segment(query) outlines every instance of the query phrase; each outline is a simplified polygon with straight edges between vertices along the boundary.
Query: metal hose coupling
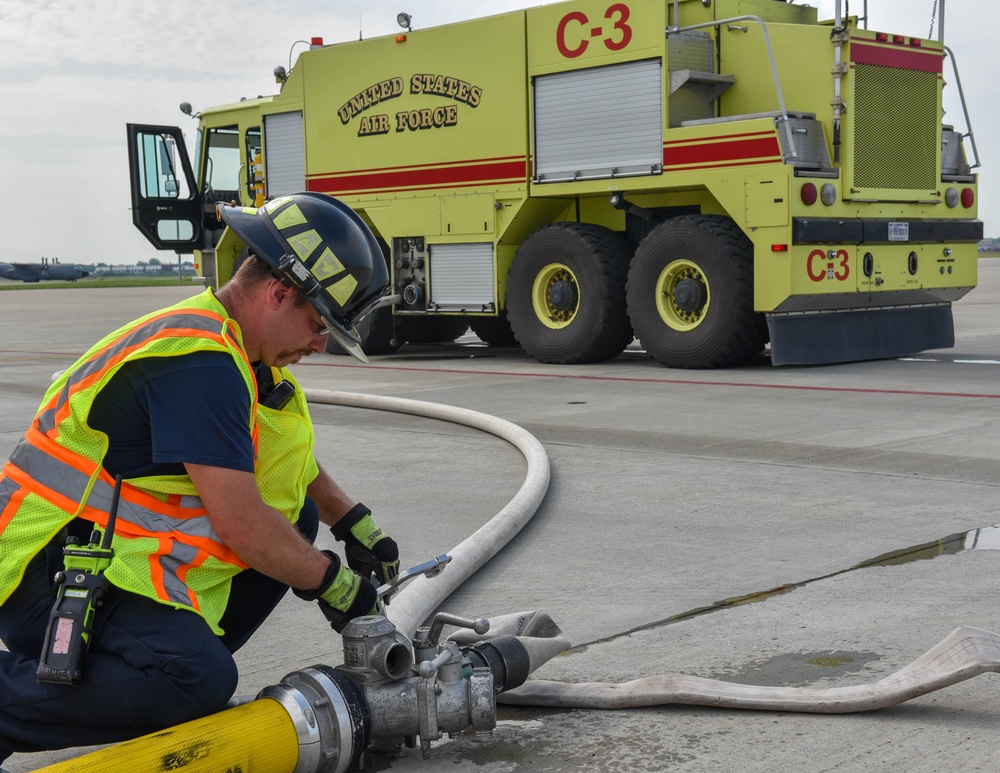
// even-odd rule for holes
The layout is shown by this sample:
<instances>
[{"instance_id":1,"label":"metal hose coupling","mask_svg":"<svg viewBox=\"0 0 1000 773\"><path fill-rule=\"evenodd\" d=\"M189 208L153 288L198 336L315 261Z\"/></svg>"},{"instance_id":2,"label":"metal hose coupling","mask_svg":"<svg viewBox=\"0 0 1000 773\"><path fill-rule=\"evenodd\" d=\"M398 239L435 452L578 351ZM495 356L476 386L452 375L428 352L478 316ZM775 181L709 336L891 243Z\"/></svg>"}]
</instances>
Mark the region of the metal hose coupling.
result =
<instances>
[{"instance_id":1,"label":"metal hose coupling","mask_svg":"<svg viewBox=\"0 0 1000 773\"><path fill-rule=\"evenodd\" d=\"M524 684L530 672L530 660L528 651L520 640L511 635L504 635L460 649L463 654L470 662L474 668L481 667L489 668L493 676L495 695L514 689Z\"/></svg>"},{"instance_id":2,"label":"metal hose coupling","mask_svg":"<svg viewBox=\"0 0 1000 773\"><path fill-rule=\"evenodd\" d=\"M490 628L487 619L467 620L439 612L430 628L421 628L412 644L383 616L363 616L349 622L342 631L345 663L335 668L318 665L288 674L278 685L267 687L256 697L277 700L292 719L300 751L294 773L342 773L363 768L364 750L375 740L402 740L414 747L419 736L422 753L427 757L431 743L445 732L488 731L496 727L496 694L523 685L529 671L529 655L523 644L513 636L502 636L461 648L453 641L438 642L445 623L467 627L482 635Z\"/></svg>"}]
</instances>

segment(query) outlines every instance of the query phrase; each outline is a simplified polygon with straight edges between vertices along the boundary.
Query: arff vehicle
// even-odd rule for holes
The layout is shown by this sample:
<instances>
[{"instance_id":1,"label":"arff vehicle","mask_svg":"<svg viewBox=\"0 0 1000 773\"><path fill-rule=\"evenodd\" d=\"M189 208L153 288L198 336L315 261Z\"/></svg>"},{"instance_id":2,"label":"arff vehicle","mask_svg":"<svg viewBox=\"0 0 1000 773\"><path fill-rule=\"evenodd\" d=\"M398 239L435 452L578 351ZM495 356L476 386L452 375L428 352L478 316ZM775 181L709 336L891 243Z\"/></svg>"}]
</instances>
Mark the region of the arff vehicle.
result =
<instances>
[{"instance_id":1,"label":"arff vehicle","mask_svg":"<svg viewBox=\"0 0 1000 773\"><path fill-rule=\"evenodd\" d=\"M210 285L230 277L243 245L224 239L214 203L234 201L252 207L301 189L332 194L355 208L384 242L392 280L392 304L376 311L364 335L368 354L388 353L406 342L451 341L469 327L488 344L517 344L538 361L561 363L595 362L615 357L637 337L650 356L669 367L712 368L748 363L769 347L773 364L829 363L905 355L955 345L951 304L975 287L982 224L977 218L977 155L963 96L961 128L944 122L943 88L961 88L952 53L942 42L869 30L866 21L840 15L824 22L813 7L774 0L574 0L453 24L303 50L289 73L278 67L279 94L201 110L193 165L177 127L128 125L134 223L158 248L192 253Z\"/></svg>"}]
</instances>

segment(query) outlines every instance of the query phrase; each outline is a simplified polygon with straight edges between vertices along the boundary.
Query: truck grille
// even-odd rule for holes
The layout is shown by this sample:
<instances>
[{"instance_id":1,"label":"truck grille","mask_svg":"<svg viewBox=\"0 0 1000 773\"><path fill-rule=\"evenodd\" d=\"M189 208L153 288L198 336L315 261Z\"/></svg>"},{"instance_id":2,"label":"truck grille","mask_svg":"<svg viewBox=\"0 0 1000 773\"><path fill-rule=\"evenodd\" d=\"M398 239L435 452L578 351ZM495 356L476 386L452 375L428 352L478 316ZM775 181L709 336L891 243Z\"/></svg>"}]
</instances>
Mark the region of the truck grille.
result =
<instances>
[{"instance_id":1,"label":"truck grille","mask_svg":"<svg viewBox=\"0 0 1000 773\"><path fill-rule=\"evenodd\" d=\"M933 190L936 186L938 111L937 105L938 77L935 73L858 63L855 67L854 144L854 188Z\"/></svg>"}]
</instances>

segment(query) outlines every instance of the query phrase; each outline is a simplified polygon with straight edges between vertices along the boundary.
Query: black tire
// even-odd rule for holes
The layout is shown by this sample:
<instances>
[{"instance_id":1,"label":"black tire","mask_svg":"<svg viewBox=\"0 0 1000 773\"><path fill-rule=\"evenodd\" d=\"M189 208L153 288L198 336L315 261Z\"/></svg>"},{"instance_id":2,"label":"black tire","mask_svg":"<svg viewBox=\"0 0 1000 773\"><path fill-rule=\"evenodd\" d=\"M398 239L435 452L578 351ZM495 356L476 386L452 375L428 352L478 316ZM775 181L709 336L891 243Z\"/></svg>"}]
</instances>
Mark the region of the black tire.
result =
<instances>
[{"instance_id":1,"label":"black tire","mask_svg":"<svg viewBox=\"0 0 1000 773\"><path fill-rule=\"evenodd\" d=\"M395 324L390 307L381 307L372 312L370 322L364 319L358 330L363 333L361 346L365 354L372 356L392 353L401 347L405 341L396 337ZM326 352L330 354L341 355L349 354L337 342L332 335L327 338Z\"/></svg>"},{"instance_id":2,"label":"black tire","mask_svg":"<svg viewBox=\"0 0 1000 773\"><path fill-rule=\"evenodd\" d=\"M482 342L490 346L501 347L510 347L517 346L517 340L511 328L506 309L496 317L480 316L469 317L469 326Z\"/></svg>"},{"instance_id":3,"label":"black tire","mask_svg":"<svg viewBox=\"0 0 1000 773\"><path fill-rule=\"evenodd\" d=\"M452 342L467 331L469 326L465 318L453 316L396 316L396 328L398 337L407 343L422 344Z\"/></svg>"},{"instance_id":4,"label":"black tire","mask_svg":"<svg viewBox=\"0 0 1000 773\"><path fill-rule=\"evenodd\" d=\"M685 215L661 223L643 239L636 251L629 274L627 287L628 313L637 336L648 353L665 366L677 368L721 368L743 364L752 360L762 351L768 339L765 316L755 312L753 302L753 245L731 219L719 216Z\"/></svg>"},{"instance_id":5,"label":"black tire","mask_svg":"<svg viewBox=\"0 0 1000 773\"><path fill-rule=\"evenodd\" d=\"M631 251L624 239L608 229L590 224L558 223L542 227L527 238L516 252L508 278L507 309L512 330L519 344L532 357L542 362L561 363L599 362L617 356L634 339L625 304L625 285Z\"/></svg>"}]
</instances>

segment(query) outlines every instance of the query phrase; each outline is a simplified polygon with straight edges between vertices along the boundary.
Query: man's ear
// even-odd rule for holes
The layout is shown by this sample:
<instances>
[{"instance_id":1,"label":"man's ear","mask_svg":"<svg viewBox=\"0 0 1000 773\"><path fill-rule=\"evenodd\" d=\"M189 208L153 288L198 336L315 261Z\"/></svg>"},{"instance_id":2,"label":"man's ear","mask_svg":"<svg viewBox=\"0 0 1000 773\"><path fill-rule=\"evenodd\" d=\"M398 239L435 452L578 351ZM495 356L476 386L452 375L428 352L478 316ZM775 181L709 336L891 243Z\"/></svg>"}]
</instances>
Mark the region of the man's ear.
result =
<instances>
[{"instance_id":1,"label":"man's ear","mask_svg":"<svg viewBox=\"0 0 1000 773\"><path fill-rule=\"evenodd\" d=\"M272 278L265 283L264 288L266 304L267 308L274 310L278 309L288 298L289 293L293 291L279 280Z\"/></svg>"}]
</instances>

